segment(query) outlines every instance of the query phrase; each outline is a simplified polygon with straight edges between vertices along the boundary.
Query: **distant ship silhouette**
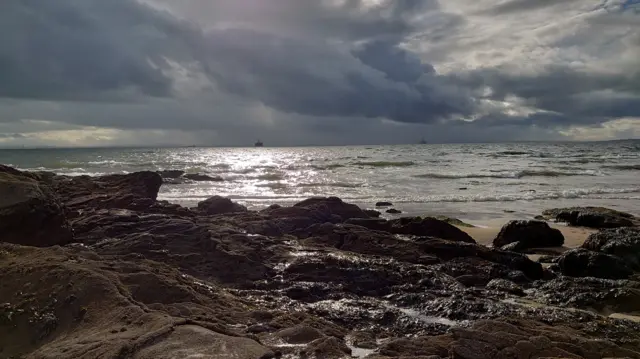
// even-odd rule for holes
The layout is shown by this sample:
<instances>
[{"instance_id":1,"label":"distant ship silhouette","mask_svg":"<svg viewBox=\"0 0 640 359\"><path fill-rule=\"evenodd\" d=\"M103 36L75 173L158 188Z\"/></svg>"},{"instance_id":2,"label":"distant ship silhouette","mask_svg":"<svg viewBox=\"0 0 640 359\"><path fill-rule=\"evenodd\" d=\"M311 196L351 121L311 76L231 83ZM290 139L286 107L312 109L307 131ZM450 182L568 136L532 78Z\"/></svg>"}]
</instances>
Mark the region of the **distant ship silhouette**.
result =
<instances>
[{"instance_id":1,"label":"distant ship silhouette","mask_svg":"<svg viewBox=\"0 0 640 359\"><path fill-rule=\"evenodd\" d=\"M419 141L419 144L427 144L426 140L423 138Z\"/></svg>"},{"instance_id":2,"label":"distant ship silhouette","mask_svg":"<svg viewBox=\"0 0 640 359\"><path fill-rule=\"evenodd\" d=\"M262 147L264 146L263 141L262 143L259 139L255 144L254 146L257 147Z\"/></svg>"}]
</instances>

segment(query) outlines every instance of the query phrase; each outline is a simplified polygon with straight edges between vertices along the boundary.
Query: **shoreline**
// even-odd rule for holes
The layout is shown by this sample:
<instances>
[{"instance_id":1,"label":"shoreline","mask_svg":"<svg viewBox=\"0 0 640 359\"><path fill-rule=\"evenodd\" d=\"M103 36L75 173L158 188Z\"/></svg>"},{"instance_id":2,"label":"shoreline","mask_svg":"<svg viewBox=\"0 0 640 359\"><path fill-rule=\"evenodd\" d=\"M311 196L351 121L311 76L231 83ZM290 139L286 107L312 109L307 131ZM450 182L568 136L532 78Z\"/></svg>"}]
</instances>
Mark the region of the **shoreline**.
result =
<instances>
[{"instance_id":1,"label":"shoreline","mask_svg":"<svg viewBox=\"0 0 640 359\"><path fill-rule=\"evenodd\" d=\"M360 355L371 359L416 357L473 358L480 344L487 357L619 357L640 358L640 323L635 321L640 313L640 270L630 271L636 257L609 255L597 248L558 253L542 265L533 255L522 255L536 244L551 246L558 242L558 232L539 221L507 225L500 250L488 246L512 214L490 221L472 220L483 227L454 227L455 220L420 217L410 211L386 218L336 197L311 197L290 206L271 205L256 212L226 197L212 196L191 209L157 199L163 180L157 172L145 172L97 177L69 177L46 173L28 173L0 166L0 206L0 225L3 229L0 244L0 353L12 357L64 358L83 359L93 352L105 357L150 359L189 356L206 358L233 357L241 359L314 357L342 359ZM634 215L596 208L557 209L551 216L580 224L618 226L620 231L600 230L601 240L619 246L640 243L640 229ZM578 247L595 230L551 224L565 236L565 247L546 247L546 252Z\"/></svg>"}]
</instances>

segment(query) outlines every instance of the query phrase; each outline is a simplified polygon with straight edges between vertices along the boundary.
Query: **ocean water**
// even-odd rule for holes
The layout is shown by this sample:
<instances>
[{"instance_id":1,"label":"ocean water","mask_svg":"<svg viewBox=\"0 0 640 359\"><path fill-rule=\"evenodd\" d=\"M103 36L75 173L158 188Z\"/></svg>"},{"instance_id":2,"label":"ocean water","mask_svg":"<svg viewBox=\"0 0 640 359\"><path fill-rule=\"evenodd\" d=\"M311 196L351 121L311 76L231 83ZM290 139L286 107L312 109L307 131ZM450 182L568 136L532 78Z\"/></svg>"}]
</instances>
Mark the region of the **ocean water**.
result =
<instances>
[{"instance_id":1,"label":"ocean water","mask_svg":"<svg viewBox=\"0 0 640 359\"><path fill-rule=\"evenodd\" d=\"M506 217L527 218L540 213L543 209L562 206L587 205L601 205L640 214L640 140L596 143L437 144L392 146L313 147L283 148L171 148L47 149L0 150L0 162L25 170L45 170L67 175L94 175L140 171L174 169L223 177L222 182L189 182L163 185L158 198L190 206L213 195L227 196L252 208L261 208L274 203L290 204L312 196L337 196L367 208L373 208L376 201L390 201L400 210L410 215L443 214L476 221Z\"/></svg>"}]
</instances>

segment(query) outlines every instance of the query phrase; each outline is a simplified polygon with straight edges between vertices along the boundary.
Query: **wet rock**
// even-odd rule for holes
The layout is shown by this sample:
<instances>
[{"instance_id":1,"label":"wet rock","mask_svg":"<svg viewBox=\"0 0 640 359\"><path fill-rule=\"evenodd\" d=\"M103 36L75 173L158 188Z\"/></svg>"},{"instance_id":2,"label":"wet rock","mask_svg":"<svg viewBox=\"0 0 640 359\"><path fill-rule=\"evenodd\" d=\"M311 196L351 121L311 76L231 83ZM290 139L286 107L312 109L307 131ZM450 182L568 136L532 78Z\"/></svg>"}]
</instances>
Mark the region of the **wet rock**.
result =
<instances>
[{"instance_id":1,"label":"wet rock","mask_svg":"<svg viewBox=\"0 0 640 359\"><path fill-rule=\"evenodd\" d=\"M326 359L335 358L344 358L345 356L350 357L351 355L351 349L341 340L335 337L330 337L326 338L321 338L314 341L309 344L304 352L317 358L328 358Z\"/></svg>"},{"instance_id":2,"label":"wet rock","mask_svg":"<svg viewBox=\"0 0 640 359\"><path fill-rule=\"evenodd\" d=\"M212 181L217 182L224 181L223 177L217 176L211 176L204 174L197 173L193 174L184 174L182 177L189 180L196 181Z\"/></svg>"},{"instance_id":3,"label":"wet rock","mask_svg":"<svg viewBox=\"0 0 640 359\"><path fill-rule=\"evenodd\" d=\"M380 201L375 204L376 207L386 207L393 206L393 203L384 201Z\"/></svg>"},{"instance_id":4,"label":"wet rock","mask_svg":"<svg viewBox=\"0 0 640 359\"><path fill-rule=\"evenodd\" d=\"M181 170L162 170L158 171L155 171L164 179L176 179L180 177L185 174L185 172Z\"/></svg>"},{"instance_id":5,"label":"wet rock","mask_svg":"<svg viewBox=\"0 0 640 359\"><path fill-rule=\"evenodd\" d=\"M398 209L390 208L392 209L387 209L385 212L389 214L400 214L403 212L400 210L396 210Z\"/></svg>"},{"instance_id":6,"label":"wet rock","mask_svg":"<svg viewBox=\"0 0 640 359\"><path fill-rule=\"evenodd\" d=\"M111 175L95 177L83 176L74 177L56 176L53 180L52 187L66 206L73 210L80 211L89 208L101 209L118 208L138 210L147 208L155 203L163 178L156 172L145 171L122 175Z\"/></svg>"},{"instance_id":7,"label":"wet rock","mask_svg":"<svg viewBox=\"0 0 640 359\"><path fill-rule=\"evenodd\" d=\"M503 265L511 270L520 271L529 279L533 280L543 278L543 273L542 266L523 255L515 253L491 249L484 246L473 244L443 240L435 240L420 241L420 251L432 254L444 260L449 261L456 258L476 258L485 261Z\"/></svg>"},{"instance_id":8,"label":"wet rock","mask_svg":"<svg viewBox=\"0 0 640 359\"><path fill-rule=\"evenodd\" d=\"M640 228L630 227L625 228L607 229L590 235L587 240L583 243L582 248L600 252L615 256L621 259L632 269L636 271L640 271Z\"/></svg>"},{"instance_id":9,"label":"wet rock","mask_svg":"<svg viewBox=\"0 0 640 359\"><path fill-rule=\"evenodd\" d=\"M18 171L12 168L0 165L0 241L32 246L42 246L63 245L73 241L73 236L66 217L65 209L58 199L48 186L38 181L36 176Z\"/></svg>"},{"instance_id":10,"label":"wet rock","mask_svg":"<svg viewBox=\"0 0 640 359\"><path fill-rule=\"evenodd\" d=\"M569 208L561 208L546 210L543 213L544 216L559 222L565 222L574 226L580 226L594 228L612 228L632 226L637 225L637 219L631 214L601 207L573 207Z\"/></svg>"},{"instance_id":11,"label":"wet rock","mask_svg":"<svg viewBox=\"0 0 640 359\"><path fill-rule=\"evenodd\" d=\"M101 257L92 252L60 247L40 248L18 246L0 243L0 303L11 303L11 316L0 317L0 344L2 357L67 358L85 358L89 356L159 358L225 355L238 358L257 358L271 352L253 340L241 337L226 330L227 324L236 324L242 320L242 308L237 299L221 293L218 287L210 283L199 282L162 263L149 260ZM101 339L97 341L86 341L93 336ZM5 325L3 319L8 319L10 325ZM72 301L65 300L73 295ZM0 316L3 310L0 304Z\"/></svg>"},{"instance_id":12,"label":"wet rock","mask_svg":"<svg viewBox=\"0 0 640 359\"><path fill-rule=\"evenodd\" d=\"M511 221L503 227L493 242L493 247L501 247L516 242L520 242L516 248L520 250L528 248L551 247L558 247L564 245L564 237L558 229L551 228L546 222L538 221L532 221L519 220L515 221Z\"/></svg>"},{"instance_id":13,"label":"wet rock","mask_svg":"<svg viewBox=\"0 0 640 359\"><path fill-rule=\"evenodd\" d=\"M340 198L334 197L316 197L314 198L310 198L294 205L294 207L304 208L316 211L329 215L337 215L343 222L351 218L370 218L362 209L355 205L343 202Z\"/></svg>"},{"instance_id":14,"label":"wet rock","mask_svg":"<svg viewBox=\"0 0 640 359\"><path fill-rule=\"evenodd\" d=\"M609 279L625 279L632 275L633 271L620 258L610 255L598 252L591 251L584 249L573 249L562 254L557 261L561 272L565 275L576 277L593 277Z\"/></svg>"},{"instance_id":15,"label":"wet rock","mask_svg":"<svg viewBox=\"0 0 640 359\"><path fill-rule=\"evenodd\" d=\"M519 296L525 296L523 289L519 286L512 282L504 279L492 279L486 286L487 289L513 294Z\"/></svg>"},{"instance_id":16,"label":"wet rock","mask_svg":"<svg viewBox=\"0 0 640 359\"><path fill-rule=\"evenodd\" d=\"M417 236L426 236L444 239L469 243L475 243L474 239L466 233L458 228L450 224L432 217L427 217L423 218L417 217L405 217L389 221L391 225L390 233Z\"/></svg>"},{"instance_id":17,"label":"wet rock","mask_svg":"<svg viewBox=\"0 0 640 359\"><path fill-rule=\"evenodd\" d=\"M473 225L462 221L462 220L445 216L435 216L434 218L445 222L455 226L472 228L476 227Z\"/></svg>"},{"instance_id":18,"label":"wet rock","mask_svg":"<svg viewBox=\"0 0 640 359\"><path fill-rule=\"evenodd\" d=\"M380 212L376 210L366 209L364 210L363 210L366 214L373 218L377 218L381 216L381 212Z\"/></svg>"},{"instance_id":19,"label":"wet rock","mask_svg":"<svg viewBox=\"0 0 640 359\"><path fill-rule=\"evenodd\" d=\"M538 263L556 263L558 260L559 256L551 255L542 255L544 256L540 256L537 260Z\"/></svg>"},{"instance_id":20,"label":"wet rock","mask_svg":"<svg viewBox=\"0 0 640 359\"><path fill-rule=\"evenodd\" d=\"M170 359L182 357L185 358L227 358L250 359L258 358L262 359L275 358L275 354L270 350L252 339L226 335L195 325L184 325L175 328L160 340L152 341L137 352L135 357L142 359Z\"/></svg>"},{"instance_id":21,"label":"wet rock","mask_svg":"<svg viewBox=\"0 0 640 359\"><path fill-rule=\"evenodd\" d=\"M318 339L325 337L320 331L314 328L307 325L302 324L290 328L284 329L274 334L285 342L291 344L306 344Z\"/></svg>"},{"instance_id":22,"label":"wet rock","mask_svg":"<svg viewBox=\"0 0 640 359\"><path fill-rule=\"evenodd\" d=\"M355 331L350 334L351 339L352 337L353 345L358 348L369 349L377 349L378 346L376 342L376 338L373 332L366 331Z\"/></svg>"},{"instance_id":23,"label":"wet rock","mask_svg":"<svg viewBox=\"0 0 640 359\"><path fill-rule=\"evenodd\" d=\"M448 335L442 335L440 336L429 336L414 338L404 338L391 340L380 347L379 354L389 357L417 358L430 357L449 358L449 351L448 349L453 340L452 336Z\"/></svg>"},{"instance_id":24,"label":"wet rock","mask_svg":"<svg viewBox=\"0 0 640 359\"><path fill-rule=\"evenodd\" d=\"M616 312L623 313L631 313L640 311L640 283L627 280L614 280L591 277L578 277L560 276L549 281L536 282L536 290L534 294L540 302L561 307L583 308L589 310L602 311L608 313Z\"/></svg>"},{"instance_id":25,"label":"wet rock","mask_svg":"<svg viewBox=\"0 0 640 359\"><path fill-rule=\"evenodd\" d=\"M229 213L242 212L246 212L247 208L244 206L234 202L231 199L219 196L213 196L204 201L198 203L198 210L203 213L210 215L216 215Z\"/></svg>"},{"instance_id":26,"label":"wet rock","mask_svg":"<svg viewBox=\"0 0 640 359\"><path fill-rule=\"evenodd\" d=\"M380 231L384 231L391 232L391 223L385 219L379 218L354 218L346 221L345 223L364 227L373 230Z\"/></svg>"},{"instance_id":27,"label":"wet rock","mask_svg":"<svg viewBox=\"0 0 640 359\"><path fill-rule=\"evenodd\" d=\"M523 243L524 242L516 241L518 242L513 242L500 247L500 250L507 251L516 252L518 253L525 252L527 248L526 247Z\"/></svg>"}]
</instances>

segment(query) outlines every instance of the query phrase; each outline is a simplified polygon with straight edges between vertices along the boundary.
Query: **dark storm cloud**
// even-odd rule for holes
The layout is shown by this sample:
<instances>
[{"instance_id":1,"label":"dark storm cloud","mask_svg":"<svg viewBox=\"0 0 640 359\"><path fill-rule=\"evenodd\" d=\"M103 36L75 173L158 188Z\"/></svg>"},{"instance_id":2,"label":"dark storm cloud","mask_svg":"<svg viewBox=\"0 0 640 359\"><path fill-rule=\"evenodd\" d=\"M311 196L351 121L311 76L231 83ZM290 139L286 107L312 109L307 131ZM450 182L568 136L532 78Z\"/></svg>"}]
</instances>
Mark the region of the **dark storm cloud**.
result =
<instances>
[{"instance_id":1,"label":"dark storm cloud","mask_svg":"<svg viewBox=\"0 0 640 359\"><path fill-rule=\"evenodd\" d=\"M438 127L438 136L447 128L490 136L506 133L496 129L503 124L517 134L532 133L531 126L551 128L602 123L612 118L640 116L640 76L638 72L576 70L562 61L541 71L520 72L452 55L452 50L474 53L475 47L493 43L491 24L482 22L476 34L465 27L472 17L465 18L464 11L446 12L437 0L385 0L377 3L361 0L328 1L312 0L193 0L189 1L159 0L4 0L0 8L0 123L32 118L90 126L127 129L218 130L238 134L296 122L300 133L342 131L363 133L367 123L375 127L383 118L414 126L425 124ZM556 1L497 1L482 14L501 15L538 10L551 12ZM614 20L589 22L595 27L587 33L555 38L540 48L579 49L599 33L595 26L617 26ZM540 112L522 116L506 115L500 107L479 100L508 101L515 96L528 107ZM420 57L416 45L436 45L437 58ZM451 119L480 118L473 125L452 123ZM495 52L510 52L509 45L495 42ZM585 49L590 54L620 49L611 47ZM629 27L627 41L639 30ZM454 69L444 75L442 62ZM256 113L262 105L269 114ZM265 123L252 119L265 115ZM483 125L494 130L479 131Z\"/></svg>"},{"instance_id":2,"label":"dark storm cloud","mask_svg":"<svg viewBox=\"0 0 640 359\"><path fill-rule=\"evenodd\" d=\"M466 90L451 85L434 73L433 67L422 63L413 55L397 48L397 44L386 42L373 43L371 62L361 51L355 57L346 49L341 51L324 43L309 43L290 38L284 38L249 30L230 29L211 33L207 37L211 45L206 68L209 75L229 92L264 103L278 110L316 116L384 117L403 122L429 122L455 115L471 114L475 105Z\"/></svg>"},{"instance_id":3,"label":"dark storm cloud","mask_svg":"<svg viewBox=\"0 0 640 359\"><path fill-rule=\"evenodd\" d=\"M188 62L195 60L216 84L229 92L249 100L263 103L281 111L318 116L383 117L405 122L426 122L473 113L474 103L465 91L448 85L435 74L432 65L422 63L415 55L399 47L402 35L411 28L412 17L418 12L435 10L438 2L419 0L389 1L373 9L365 9L363 1L350 0L338 7L323 7L317 2L300 2L298 7L314 8L322 19L366 43L351 53L351 45L338 46L321 39L310 40L247 29L213 29L204 34L168 14L130 0L99 1L95 0L75 0L60 2L37 0L24 1L10 0L0 18L5 39L0 42L1 59L0 74L5 79L0 86L0 96L60 100L130 100L131 90L152 96L171 96L172 79L165 74L166 59ZM377 40L381 28L386 36ZM283 0L273 3L294 4Z\"/></svg>"},{"instance_id":4,"label":"dark storm cloud","mask_svg":"<svg viewBox=\"0 0 640 359\"><path fill-rule=\"evenodd\" d=\"M526 123L533 122L544 126L600 123L612 118L629 117L640 117L640 73L630 74L608 73L587 73L575 70L566 66L550 66L543 72L527 75L512 74L498 69L485 69L454 75L451 80L455 83L459 81L472 88L486 86L491 89L491 93L487 98L492 100L505 101L512 95L524 100L527 105L547 112L531 115L526 118Z\"/></svg>"},{"instance_id":5,"label":"dark storm cloud","mask_svg":"<svg viewBox=\"0 0 640 359\"><path fill-rule=\"evenodd\" d=\"M494 15L506 15L519 12L537 10L556 5L560 3L567 3L580 2L585 0L510 0L512 1L507 1L484 12L487 14Z\"/></svg>"},{"instance_id":6,"label":"dark storm cloud","mask_svg":"<svg viewBox=\"0 0 640 359\"><path fill-rule=\"evenodd\" d=\"M129 96L139 93L152 96L169 96L172 82L163 73L160 67L164 61L162 57L166 52L175 51L172 46L180 46L179 41L185 30L182 25L169 16L130 0L111 0L107 1L81 0L50 1L45 0L3 0L0 14L0 97L76 100L108 100L112 97L118 98L118 92L126 90Z\"/></svg>"}]
</instances>

